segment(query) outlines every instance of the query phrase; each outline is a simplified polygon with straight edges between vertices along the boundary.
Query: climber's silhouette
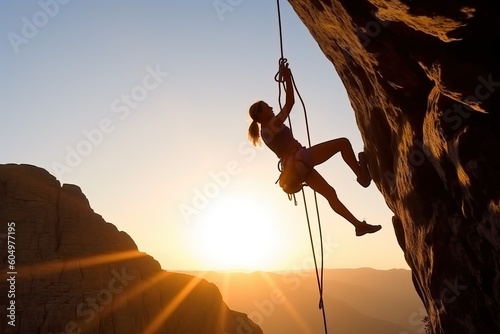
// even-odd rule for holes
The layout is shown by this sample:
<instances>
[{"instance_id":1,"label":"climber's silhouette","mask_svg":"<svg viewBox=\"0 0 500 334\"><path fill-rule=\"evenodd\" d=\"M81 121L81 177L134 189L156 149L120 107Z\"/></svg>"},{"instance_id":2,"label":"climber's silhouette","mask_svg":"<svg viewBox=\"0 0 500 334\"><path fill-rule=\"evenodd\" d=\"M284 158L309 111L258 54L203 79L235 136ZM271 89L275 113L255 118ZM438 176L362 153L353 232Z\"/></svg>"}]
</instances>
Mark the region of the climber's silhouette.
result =
<instances>
[{"instance_id":1,"label":"climber's silhouette","mask_svg":"<svg viewBox=\"0 0 500 334\"><path fill-rule=\"evenodd\" d=\"M263 139L264 143L278 156L284 169L280 178L280 184L286 192L293 193L301 189L302 183L306 184L326 198L333 210L354 225L357 236L375 232L381 229L381 225L371 225L354 217L338 198L336 192L314 168L314 166L321 164L340 151L343 159L357 176L357 181L364 187L368 187L371 181L365 156L363 152L359 153L360 163L356 159L348 138L340 138L321 143L306 149L294 138L290 129L284 124L295 102L293 85L291 77L291 71L286 63L280 65L280 74L285 82L286 101L281 111L276 116L271 107L263 101L258 101L250 107L249 112L252 122L248 130L249 138L255 146ZM283 183L281 178L291 179L290 184L294 189L288 190ZM298 178L294 188L294 178Z\"/></svg>"}]
</instances>

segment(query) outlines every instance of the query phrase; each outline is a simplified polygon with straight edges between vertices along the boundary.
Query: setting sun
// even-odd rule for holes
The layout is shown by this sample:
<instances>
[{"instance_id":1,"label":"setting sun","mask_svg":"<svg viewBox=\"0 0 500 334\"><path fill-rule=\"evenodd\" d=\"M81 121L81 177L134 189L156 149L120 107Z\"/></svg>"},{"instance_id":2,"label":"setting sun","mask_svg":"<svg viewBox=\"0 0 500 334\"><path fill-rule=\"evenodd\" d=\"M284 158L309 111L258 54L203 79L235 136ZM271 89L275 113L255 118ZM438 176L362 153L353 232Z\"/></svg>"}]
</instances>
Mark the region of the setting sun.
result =
<instances>
[{"instance_id":1,"label":"setting sun","mask_svg":"<svg viewBox=\"0 0 500 334\"><path fill-rule=\"evenodd\" d=\"M276 217L268 210L266 205L257 199L245 196L227 197L218 199L204 213L196 230L196 249L206 266L223 270L235 269L250 270L256 270L269 269L279 261L276 249L277 232L275 221Z\"/></svg>"}]
</instances>

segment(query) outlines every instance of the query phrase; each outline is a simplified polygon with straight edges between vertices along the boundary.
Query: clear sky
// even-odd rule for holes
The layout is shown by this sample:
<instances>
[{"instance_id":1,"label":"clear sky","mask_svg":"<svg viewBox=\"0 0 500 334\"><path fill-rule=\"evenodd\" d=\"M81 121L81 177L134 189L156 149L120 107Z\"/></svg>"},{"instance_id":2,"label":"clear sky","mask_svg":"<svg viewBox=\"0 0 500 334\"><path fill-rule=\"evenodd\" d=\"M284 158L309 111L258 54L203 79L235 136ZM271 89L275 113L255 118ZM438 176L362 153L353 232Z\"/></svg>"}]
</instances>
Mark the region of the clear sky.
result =
<instances>
[{"instance_id":1,"label":"clear sky","mask_svg":"<svg viewBox=\"0 0 500 334\"><path fill-rule=\"evenodd\" d=\"M136 1L56 0L24 1L9 0L0 2L0 52L1 84L0 163L26 163L45 168L63 183L77 184L82 188L94 210L133 238L140 250L152 255L166 270L210 270L215 269L280 270L312 268L310 243L301 196L297 208L275 183L278 176L277 157L265 148L253 148L247 140L246 132L249 124L248 107L261 98L278 110L278 87L274 80L280 54L276 5L275 1L217 0ZM319 199L325 246L325 266L329 268L373 267L379 269L408 268L394 236L390 212L374 184L365 189L358 185L353 174L338 155L317 168L335 188L340 198L356 217L384 227L377 234L356 238L352 225L331 211L324 199ZM363 146L346 93L333 67L286 1L281 1L285 52L307 109L313 144L338 137L348 137L357 153ZM292 112L292 121L297 138L307 145L301 104L297 103ZM316 217L311 196L308 201L311 217ZM316 220L311 220L317 240Z\"/></svg>"}]
</instances>

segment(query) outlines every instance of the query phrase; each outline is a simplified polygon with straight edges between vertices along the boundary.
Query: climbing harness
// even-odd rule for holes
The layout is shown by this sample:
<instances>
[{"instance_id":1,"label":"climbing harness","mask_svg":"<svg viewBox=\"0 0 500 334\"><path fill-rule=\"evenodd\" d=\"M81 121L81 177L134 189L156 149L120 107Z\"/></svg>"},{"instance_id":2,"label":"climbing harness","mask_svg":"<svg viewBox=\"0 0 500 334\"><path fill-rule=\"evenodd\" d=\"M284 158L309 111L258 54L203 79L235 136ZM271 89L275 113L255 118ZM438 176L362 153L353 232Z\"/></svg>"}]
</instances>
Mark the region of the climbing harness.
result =
<instances>
[{"instance_id":1,"label":"climbing harness","mask_svg":"<svg viewBox=\"0 0 500 334\"><path fill-rule=\"evenodd\" d=\"M297 157L300 150L301 149L289 154L281 159L278 163L278 169L281 173L276 183L278 183L285 193L287 193L290 200L297 192L301 191L306 184L303 181L307 176L311 169L307 162L302 159ZM304 168L297 167L297 162Z\"/></svg>"},{"instance_id":2,"label":"climbing harness","mask_svg":"<svg viewBox=\"0 0 500 334\"><path fill-rule=\"evenodd\" d=\"M326 314L323 299L324 266L324 257L323 240L321 224L317 196L316 192L314 190L314 198L319 231L321 262L321 268L318 270L318 265L313 237L305 192L302 185L299 190L302 194L309 233L318 286L319 292L319 308L322 310L324 329L325 334L328 334ZM282 24L281 19L280 0L277 0L277 9L279 28L279 36L281 57L279 60L279 70L274 79L278 82L279 93L278 100L280 106L280 110L282 109L281 100L281 90L286 88L281 74L281 70L287 63L287 59L284 58L283 43ZM294 89L301 102L304 113L305 123L308 141L308 147L311 147L311 143L309 127L307 113L305 104L297 88L293 75L291 75L292 87L288 89ZM289 193L289 199L293 198L296 206L297 205L297 201L295 197L295 191L291 194ZM288 118L289 127L293 134L293 131L290 116Z\"/></svg>"}]
</instances>

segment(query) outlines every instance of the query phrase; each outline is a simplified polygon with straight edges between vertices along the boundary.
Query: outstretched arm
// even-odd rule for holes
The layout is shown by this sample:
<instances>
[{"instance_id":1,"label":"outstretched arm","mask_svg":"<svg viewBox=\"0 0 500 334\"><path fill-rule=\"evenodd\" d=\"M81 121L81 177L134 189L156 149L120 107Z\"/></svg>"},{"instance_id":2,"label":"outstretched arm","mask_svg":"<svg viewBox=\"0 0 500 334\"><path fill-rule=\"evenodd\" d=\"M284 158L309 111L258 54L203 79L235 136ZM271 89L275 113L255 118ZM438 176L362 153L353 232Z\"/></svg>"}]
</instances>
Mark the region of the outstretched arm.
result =
<instances>
[{"instance_id":1,"label":"outstretched arm","mask_svg":"<svg viewBox=\"0 0 500 334\"><path fill-rule=\"evenodd\" d=\"M287 63L281 64L280 72L284 80L286 96L286 100L285 104L281 110L276 116L275 125L282 124L285 122L290 113L295 102L294 93L294 89L291 75L291 71L289 68Z\"/></svg>"}]
</instances>

